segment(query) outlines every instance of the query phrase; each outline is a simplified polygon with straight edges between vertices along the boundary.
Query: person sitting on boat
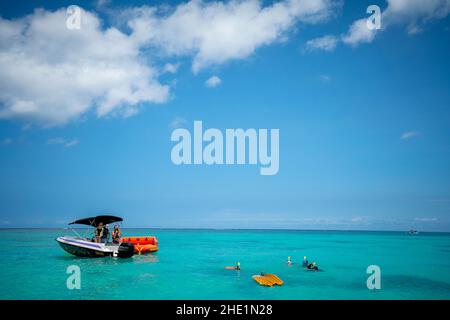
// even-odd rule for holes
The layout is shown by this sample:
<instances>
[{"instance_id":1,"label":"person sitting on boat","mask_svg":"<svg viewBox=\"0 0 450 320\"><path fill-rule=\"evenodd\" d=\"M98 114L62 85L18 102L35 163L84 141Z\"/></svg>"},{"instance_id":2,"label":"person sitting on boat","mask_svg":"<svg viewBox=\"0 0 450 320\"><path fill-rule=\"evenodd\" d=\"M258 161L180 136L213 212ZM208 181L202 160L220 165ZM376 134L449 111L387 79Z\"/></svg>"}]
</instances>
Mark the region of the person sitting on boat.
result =
<instances>
[{"instance_id":1,"label":"person sitting on boat","mask_svg":"<svg viewBox=\"0 0 450 320\"><path fill-rule=\"evenodd\" d=\"M113 226L115 227L114 228L112 234L112 242L115 244L120 244L121 240L121 232L118 225L117 224Z\"/></svg>"},{"instance_id":2,"label":"person sitting on boat","mask_svg":"<svg viewBox=\"0 0 450 320\"><path fill-rule=\"evenodd\" d=\"M102 242L103 232L103 224L101 221L97 226L96 230L95 228L94 240L96 243L100 243Z\"/></svg>"}]
</instances>

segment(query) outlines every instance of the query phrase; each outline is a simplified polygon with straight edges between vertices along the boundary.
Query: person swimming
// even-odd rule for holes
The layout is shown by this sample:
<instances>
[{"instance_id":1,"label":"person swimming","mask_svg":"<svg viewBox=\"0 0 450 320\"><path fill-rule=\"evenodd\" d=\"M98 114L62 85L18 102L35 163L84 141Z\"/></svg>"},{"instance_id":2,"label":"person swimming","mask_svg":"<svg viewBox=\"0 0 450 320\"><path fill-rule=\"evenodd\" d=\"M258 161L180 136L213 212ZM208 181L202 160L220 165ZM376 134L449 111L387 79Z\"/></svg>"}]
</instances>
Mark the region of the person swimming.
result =
<instances>
[{"instance_id":1,"label":"person swimming","mask_svg":"<svg viewBox=\"0 0 450 320\"><path fill-rule=\"evenodd\" d=\"M230 270L241 270L240 266L240 262L238 262L237 261L236 266L226 266L225 269Z\"/></svg>"},{"instance_id":2,"label":"person swimming","mask_svg":"<svg viewBox=\"0 0 450 320\"><path fill-rule=\"evenodd\" d=\"M303 259L302 265L303 267L307 267L308 265L309 264L306 256L304 256Z\"/></svg>"},{"instance_id":3,"label":"person swimming","mask_svg":"<svg viewBox=\"0 0 450 320\"><path fill-rule=\"evenodd\" d=\"M289 255L287 259L287 264L290 265L292 265L294 263L291 261L291 257Z\"/></svg>"},{"instance_id":4,"label":"person swimming","mask_svg":"<svg viewBox=\"0 0 450 320\"><path fill-rule=\"evenodd\" d=\"M319 271L319 268L317 267L315 262L310 263L312 264L307 265L307 269L310 270L315 271Z\"/></svg>"}]
</instances>

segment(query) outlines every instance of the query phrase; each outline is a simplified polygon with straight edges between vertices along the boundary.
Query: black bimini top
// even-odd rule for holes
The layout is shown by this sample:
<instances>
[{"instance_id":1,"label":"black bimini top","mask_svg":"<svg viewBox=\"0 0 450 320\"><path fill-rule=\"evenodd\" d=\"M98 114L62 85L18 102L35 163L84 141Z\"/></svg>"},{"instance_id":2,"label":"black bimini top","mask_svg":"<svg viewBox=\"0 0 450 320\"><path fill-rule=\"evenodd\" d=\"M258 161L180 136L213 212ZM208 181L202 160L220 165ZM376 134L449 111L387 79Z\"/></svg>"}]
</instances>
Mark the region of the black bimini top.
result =
<instances>
[{"instance_id":1,"label":"black bimini top","mask_svg":"<svg viewBox=\"0 0 450 320\"><path fill-rule=\"evenodd\" d=\"M107 215L101 215L99 216L86 218L77 220L70 223L69 224L69 225L76 224L88 225L90 226L97 227L99 223L108 224L116 222L120 222L124 220L123 219L119 217Z\"/></svg>"}]
</instances>

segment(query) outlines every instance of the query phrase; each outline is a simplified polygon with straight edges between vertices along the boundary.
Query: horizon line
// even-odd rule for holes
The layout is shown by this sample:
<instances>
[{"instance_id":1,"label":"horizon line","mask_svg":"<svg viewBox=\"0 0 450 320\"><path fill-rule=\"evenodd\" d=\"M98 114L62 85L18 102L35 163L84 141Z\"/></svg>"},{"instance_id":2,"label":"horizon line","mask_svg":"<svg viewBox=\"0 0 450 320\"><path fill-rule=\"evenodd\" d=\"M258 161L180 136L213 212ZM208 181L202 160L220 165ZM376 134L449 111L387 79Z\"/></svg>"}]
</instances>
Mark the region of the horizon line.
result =
<instances>
[{"instance_id":1,"label":"horizon line","mask_svg":"<svg viewBox=\"0 0 450 320\"><path fill-rule=\"evenodd\" d=\"M332 232L382 232L405 233L414 230L420 233L450 233L450 231L420 231L416 229L402 230L382 230L376 229L372 230L356 229L288 229L280 228L276 229L268 228L224 228L202 227L194 228L196 227L189 228L167 227L122 227L122 229L143 229L166 230L200 230L223 231L309 231ZM91 228L89 225L85 228L81 227L77 228L65 227L0 227L0 230L28 229L34 229L38 230L53 229L57 230L60 229L82 229Z\"/></svg>"}]
</instances>

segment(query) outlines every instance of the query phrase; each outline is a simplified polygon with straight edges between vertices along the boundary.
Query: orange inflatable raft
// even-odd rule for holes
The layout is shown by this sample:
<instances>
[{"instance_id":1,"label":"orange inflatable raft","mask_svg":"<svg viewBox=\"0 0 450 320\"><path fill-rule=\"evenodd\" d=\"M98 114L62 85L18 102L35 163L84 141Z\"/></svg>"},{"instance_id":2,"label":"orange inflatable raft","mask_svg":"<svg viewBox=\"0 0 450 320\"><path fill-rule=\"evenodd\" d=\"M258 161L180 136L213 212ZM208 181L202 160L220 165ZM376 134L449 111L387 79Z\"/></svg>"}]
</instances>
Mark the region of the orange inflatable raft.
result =
<instances>
[{"instance_id":1,"label":"orange inflatable raft","mask_svg":"<svg viewBox=\"0 0 450 320\"><path fill-rule=\"evenodd\" d=\"M130 237L126 237L122 238L122 242L125 242L132 243L134 246L135 253L138 254L156 252L158 249L158 241L156 237L152 236L132 236Z\"/></svg>"}]
</instances>

